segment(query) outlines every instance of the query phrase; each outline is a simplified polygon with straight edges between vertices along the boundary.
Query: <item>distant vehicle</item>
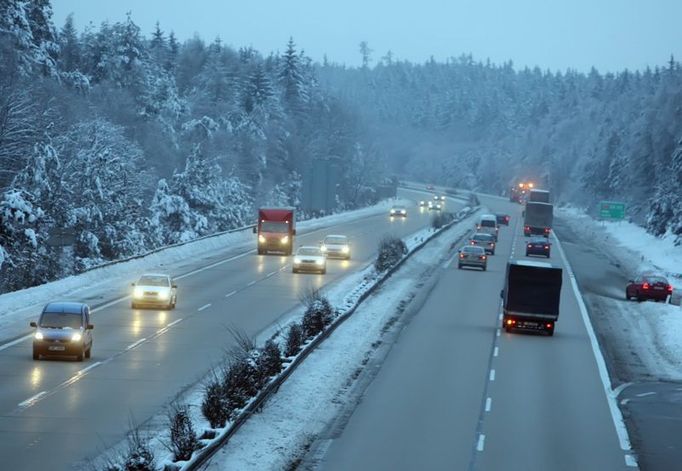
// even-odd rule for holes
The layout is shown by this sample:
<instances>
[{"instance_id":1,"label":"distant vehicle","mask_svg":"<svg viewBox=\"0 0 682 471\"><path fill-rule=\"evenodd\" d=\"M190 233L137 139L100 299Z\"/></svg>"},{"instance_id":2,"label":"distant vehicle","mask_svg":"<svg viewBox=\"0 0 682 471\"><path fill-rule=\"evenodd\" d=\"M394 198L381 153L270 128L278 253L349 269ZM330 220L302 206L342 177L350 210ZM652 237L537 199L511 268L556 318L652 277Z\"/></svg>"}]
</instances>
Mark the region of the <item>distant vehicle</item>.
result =
<instances>
[{"instance_id":1,"label":"distant vehicle","mask_svg":"<svg viewBox=\"0 0 682 471\"><path fill-rule=\"evenodd\" d=\"M535 255L541 255L550 258L551 248L551 244L547 238L541 237L533 237L527 242L526 247L526 256Z\"/></svg>"},{"instance_id":2,"label":"distant vehicle","mask_svg":"<svg viewBox=\"0 0 682 471\"><path fill-rule=\"evenodd\" d=\"M554 334L555 325L559 316L560 297L562 282L562 269L551 265L550 263L527 260L517 260L508 262L506 271L505 286L501 293L503 301L503 317L502 324L507 332L517 329L539 331L545 332L550 336Z\"/></svg>"},{"instance_id":3,"label":"distant vehicle","mask_svg":"<svg viewBox=\"0 0 682 471\"><path fill-rule=\"evenodd\" d=\"M672 296L673 291L673 287L664 276L654 273L644 273L629 281L626 287L625 294L626 300L634 299L639 302L651 299L664 302L667 300L668 296Z\"/></svg>"},{"instance_id":4,"label":"distant vehicle","mask_svg":"<svg viewBox=\"0 0 682 471\"><path fill-rule=\"evenodd\" d=\"M519 185L512 186L509 194L510 198L510 202L515 202L523 204L528 196L528 192L534 187L534 183L530 182L521 182L517 184Z\"/></svg>"},{"instance_id":5,"label":"distant vehicle","mask_svg":"<svg viewBox=\"0 0 682 471\"><path fill-rule=\"evenodd\" d=\"M487 256L485 251L482 247L473 245L468 245L463 247L459 250L458 263L458 268L461 269L465 266L477 267L485 271L487 270Z\"/></svg>"},{"instance_id":6,"label":"distant vehicle","mask_svg":"<svg viewBox=\"0 0 682 471\"><path fill-rule=\"evenodd\" d=\"M296 234L295 223L295 212L293 208L261 208L258 212L258 219L257 224L253 231L257 236L257 250L259 255L275 252L283 253L286 255L291 255L293 250L294 238Z\"/></svg>"},{"instance_id":7,"label":"distant vehicle","mask_svg":"<svg viewBox=\"0 0 682 471\"><path fill-rule=\"evenodd\" d=\"M439 211L442 210L442 204L439 202L433 201L429 201L428 204L428 209L431 210L435 210Z\"/></svg>"},{"instance_id":8,"label":"distant vehicle","mask_svg":"<svg viewBox=\"0 0 682 471\"><path fill-rule=\"evenodd\" d=\"M434 186L432 185L428 185L427 184L426 189L430 191L434 190Z\"/></svg>"},{"instance_id":9,"label":"distant vehicle","mask_svg":"<svg viewBox=\"0 0 682 471\"><path fill-rule=\"evenodd\" d=\"M435 201L445 202L445 196L441 195L434 195L433 198L434 202Z\"/></svg>"},{"instance_id":10,"label":"distant vehicle","mask_svg":"<svg viewBox=\"0 0 682 471\"><path fill-rule=\"evenodd\" d=\"M424 200L420 200L418 204L419 207L421 208L425 208L427 206L427 202Z\"/></svg>"},{"instance_id":11,"label":"distant vehicle","mask_svg":"<svg viewBox=\"0 0 682 471\"><path fill-rule=\"evenodd\" d=\"M93 326L90 322L90 310L88 304L73 302L54 302L46 305L43 309L38 322L31 322L30 326L36 328L33 340L33 360L38 360L43 356L75 356L78 362L86 358L90 358L93 344L92 333Z\"/></svg>"},{"instance_id":12,"label":"distant vehicle","mask_svg":"<svg viewBox=\"0 0 682 471\"><path fill-rule=\"evenodd\" d=\"M341 258L347 260L351 258L350 242L347 236L343 235L329 235L325 237L320 246L321 251L329 258Z\"/></svg>"},{"instance_id":13,"label":"distant vehicle","mask_svg":"<svg viewBox=\"0 0 682 471\"><path fill-rule=\"evenodd\" d=\"M510 222L510 216L506 214L496 214L496 221L498 225L506 225L508 226Z\"/></svg>"},{"instance_id":14,"label":"distant vehicle","mask_svg":"<svg viewBox=\"0 0 682 471\"><path fill-rule=\"evenodd\" d=\"M495 241L494 236L488 233L475 233L471 238L469 242L470 245L482 247L487 254L494 255L495 253Z\"/></svg>"},{"instance_id":15,"label":"distant vehicle","mask_svg":"<svg viewBox=\"0 0 682 471\"><path fill-rule=\"evenodd\" d=\"M547 203L535 202L528 202L525 207L524 216L524 236L537 235L542 235L546 237L549 237L553 223L553 205Z\"/></svg>"},{"instance_id":16,"label":"distant vehicle","mask_svg":"<svg viewBox=\"0 0 682 471\"><path fill-rule=\"evenodd\" d=\"M319 247L313 246L300 246L296 252L293 262L292 271L293 273L306 272L317 272L322 274L326 274L326 257Z\"/></svg>"},{"instance_id":17,"label":"distant vehicle","mask_svg":"<svg viewBox=\"0 0 682 471\"><path fill-rule=\"evenodd\" d=\"M142 307L153 307L169 309L175 309L177 301L177 286L169 275L163 274L143 274L136 283L132 283L133 291L131 306L134 309Z\"/></svg>"},{"instance_id":18,"label":"distant vehicle","mask_svg":"<svg viewBox=\"0 0 682 471\"><path fill-rule=\"evenodd\" d=\"M537 202L550 203L550 192L546 190L536 189L530 189L528 196L528 202Z\"/></svg>"},{"instance_id":19,"label":"distant vehicle","mask_svg":"<svg viewBox=\"0 0 682 471\"><path fill-rule=\"evenodd\" d=\"M492 235L496 242L498 237L499 229L496 216L491 214L482 214L476 226L476 231L480 233L487 233Z\"/></svg>"},{"instance_id":20,"label":"distant vehicle","mask_svg":"<svg viewBox=\"0 0 682 471\"><path fill-rule=\"evenodd\" d=\"M403 206L394 206L390 209L390 213L389 213L391 218L396 217L403 217L403 218L407 217L407 209Z\"/></svg>"}]
</instances>

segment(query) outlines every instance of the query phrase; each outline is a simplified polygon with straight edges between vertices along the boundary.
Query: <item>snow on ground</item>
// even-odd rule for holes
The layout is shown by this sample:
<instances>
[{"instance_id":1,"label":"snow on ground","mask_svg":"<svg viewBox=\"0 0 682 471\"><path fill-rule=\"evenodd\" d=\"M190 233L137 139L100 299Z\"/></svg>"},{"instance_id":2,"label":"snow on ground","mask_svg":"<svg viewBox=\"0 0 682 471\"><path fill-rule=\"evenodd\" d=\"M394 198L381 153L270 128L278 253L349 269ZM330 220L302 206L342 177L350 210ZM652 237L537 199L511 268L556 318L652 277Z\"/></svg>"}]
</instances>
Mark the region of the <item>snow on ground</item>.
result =
<instances>
[{"instance_id":1,"label":"snow on ground","mask_svg":"<svg viewBox=\"0 0 682 471\"><path fill-rule=\"evenodd\" d=\"M129 286L139 274L147 272L158 272L169 273L176 276L194 269L202 259L216 261L219 254L224 257L254 249L254 236L250 230L245 230L212 237L208 237L182 245L174 246L154 252L144 257L109 265L42 285L18 291L0 295L0 339L10 339L26 333L28 329L28 322L36 317L44 305L51 301L63 299L83 300L92 304L94 300L98 304L128 296ZM299 222L296 228L303 233L386 212L394 203L411 204L409 200L385 200L374 206L315 219Z\"/></svg>"},{"instance_id":2,"label":"snow on ground","mask_svg":"<svg viewBox=\"0 0 682 471\"><path fill-rule=\"evenodd\" d=\"M266 404L261 412L253 416L212 459L203 469L212 470L238 469L243 470L273 470L286 469L291 462L300 456L316 435L320 434L344 407L358 370L362 368L384 334L388 323L396 316L401 302L410 299L416 289L417 281L427 272L431 272L457 239L471 230L467 220L445 232L408 260L404 265L315 351L301 365Z\"/></svg>"},{"instance_id":3,"label":"snow on ground","mask_svg":"<svg viewBox=\"0 0 682 471\"><path fill-rule=\"evenodd\" d=\"M678 306L682 289L682 280L674 275L682 271L682 247L676 247L670 238L657 238L647 233L640 227L628 222L598 222L576 208L560 208L557 213L576 233L589 240L600 251L619 264L627 274L634 275L640 271L651 270L667 272L669 281L675 286L676 292L673 297L674 304L647 302L638 303L625 301L622 288L617 293L589 294L585 297L607 334L607 348L621 351L619 363L627 365L627 373L619 372L621 379L631 381L640 379L649 380L677 381L682 380L682 307ZM615 342L623 345L616 349Z\"/></svg>"}]
</instances>

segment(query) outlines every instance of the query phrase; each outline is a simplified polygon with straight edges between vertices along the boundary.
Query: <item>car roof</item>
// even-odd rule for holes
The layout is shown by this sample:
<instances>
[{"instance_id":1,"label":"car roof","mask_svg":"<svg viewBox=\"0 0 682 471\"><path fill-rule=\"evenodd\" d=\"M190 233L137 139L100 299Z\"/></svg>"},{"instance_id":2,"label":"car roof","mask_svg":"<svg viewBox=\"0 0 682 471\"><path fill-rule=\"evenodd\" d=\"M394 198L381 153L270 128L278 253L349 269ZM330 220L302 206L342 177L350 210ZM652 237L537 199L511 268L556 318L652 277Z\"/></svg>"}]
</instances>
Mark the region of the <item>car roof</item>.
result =
<instances>
[{"instance_id":1,"label":"car roof","mask_svg":"<svg viewBox=\"0 0 682 471\"><path fill-rule=\"evenodd\" d=\"M530 260L516 260L514 263L518 265L535 267L542 268L554 268L552 264L550 263L538 261Z\"/></svg>"},{"instance_id":2,"label":"car roof","mask_svg":"<svg viewBox=\"0 0 682 471\"><path fill-rule=\"evenodd\" d=\"M349 237L345 235L333 234L329 234L324 237L326 238L347 238Z\"/></svg>"},{"instance_id":3,"label":"car roof","mask_svg":"<svg viewBox=\"0 0 682 471\"><path fill-rule=\"evenodd\" d=\"M475 233L474 235L473 233L472 239L477 236L482 236L485 238L494 238L492 234L486 233Z\"/></svg>"},{"instance_id":4,"label":"car roof","mask_svg":"<svg viewBox=\"0 0 682 471\"><path fill-rule=\"evenodd\" d=\"M141 275L140 274L140 278L145 277L166 277L170 278L170 275L166 274L154 273L146 273Z\"/></svg>"},{"instance_id":5,"label":"car roof","mask_svg":"<svg viewBox=\"0 0 682 471\"><path fill-rule=\"evenodd\" d=\"M466 245L462 248L465 249L466 249L470 251L473 250L478 251L482 251L486 250L482 247L473 245Z\"/></svg>"},{"instance_id":6,"label":"car roof","mask_svg":"<svg viewBox=\"0 0 682 471\"><path fill-rule=\"evenodd\" d=\"M87 306L83 303L75 302L51 302L46 305L43 310L44 312L59 313L65 313L80 314L84 306Z\"/></svg>"}]
</instances>

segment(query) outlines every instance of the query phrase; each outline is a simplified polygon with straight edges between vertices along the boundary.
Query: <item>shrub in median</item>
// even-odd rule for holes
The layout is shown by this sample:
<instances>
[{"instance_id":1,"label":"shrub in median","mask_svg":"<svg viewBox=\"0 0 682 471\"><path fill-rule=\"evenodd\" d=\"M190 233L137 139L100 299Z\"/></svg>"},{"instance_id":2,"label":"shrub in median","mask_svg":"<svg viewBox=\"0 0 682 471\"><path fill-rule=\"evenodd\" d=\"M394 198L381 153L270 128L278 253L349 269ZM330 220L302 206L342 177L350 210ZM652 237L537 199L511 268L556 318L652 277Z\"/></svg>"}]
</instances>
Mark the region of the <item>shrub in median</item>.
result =
<instances>
[{"instance_id":1,"label":"shrub in median","mask_svg":"<svg viewBox=\"0 0 682 471\"><path fill-rule=\"evenodd\" d=\"M301 300L306 307L302 322L302 327L305 338L312 338L321 332L332 322L334 312L329 300L325 297L317 290L312 290L304 295Z\"/></svg>"},{"instance_id":2,"label":"shrub in median","mask_svg":"<svg viewBox=\"0 0 682 471\"><path fill-rule=\"evenodd\" d=\"M149 445L148 439L141 436L138 428L133 428L127 435L128 449L122 467L123 471L151 471L156 470L154 453Z\"/></svg>"},{"instance_id":3,"label":"shrub in median","mask_svg":"<svg viewBox=\"0 0 682 471\"><path fill-rule=\"evenodd\" d=\"M259 388L259 374L250 358L243 356L241 357L233 357L230 362L229 366L225 368L223 375L223 386L227 403L228 413L232 416L236 410L243 408L251 397L255 396Z\"/></svg>"},{"instance_id":4,"label":"shrub in median","mask_svg":"<svg viewBox=\"0 0 682 471\"><path fill-rule=\"evenodd\" d=\"M432 228L436 229L440 229L445 225L449 223L454 220L454 214L447 212L443 212L445 213L440 213L433 216L431 220L431 224Z\"/></svg>"},{"instance_id":5,"label":"shrub in median","mask_svg":"<svg viewBox=\"0 0 682 471\"><path fill-rule=\"evenodd\" d=\"M291 325L287 334L285 349L285 356L290 357L296 355L300 350L301 346L303 342L303 334L302 329L300 324L296 323Z\"/></svg>"},{"instance_id":6,"label":"shrub in median","mask_svg":"<svg viewBox=\"0 0 682 471\"><path fill-rule=\"evenodd\" d=\"M271 377L280 373L282 369L282 358L280 349L276 342L270 339L264 345L259 361L259 366L263 375L266 377Z\"/></svg>"},{"instance_id":7,"label":"shrub in median","mask_svg":"<svg viewBox=\"0 0 682 471\"><path fill-rule=\"evenodd\" d=\"M404 242L399 238L391 236L386 236L379 242L379 250L376 262L375 263L375 267L378 272L382 272L396 265L407 252L407 248Z\"/></svg>"},{"instance_id":8,"label":"shrub in median","mask_svg":"<svg viewBox=\"0 0 682 471\"><path fill-rule=\"evenodd\" d=\"M189 414L189 406L182 404L173 404L169 412L170 440L170 449L174 456L174 461L186 461L190 459L194 451L200 448L200 444Z\"/></svg>"},{"instance_id":9,"label":"shrub in median","mask_svg":"<svg viewBox=\"0 0 682 471\"><path fill-rule=\"evenodd\" d=\"M228 403L223 385L219 378L214 375L205 386L204 392L204 396L201 407L202 413L207 420L212 428L220 428L225 427L226 423L229 418L230 414Z\"/></svg>"}]
</instances>

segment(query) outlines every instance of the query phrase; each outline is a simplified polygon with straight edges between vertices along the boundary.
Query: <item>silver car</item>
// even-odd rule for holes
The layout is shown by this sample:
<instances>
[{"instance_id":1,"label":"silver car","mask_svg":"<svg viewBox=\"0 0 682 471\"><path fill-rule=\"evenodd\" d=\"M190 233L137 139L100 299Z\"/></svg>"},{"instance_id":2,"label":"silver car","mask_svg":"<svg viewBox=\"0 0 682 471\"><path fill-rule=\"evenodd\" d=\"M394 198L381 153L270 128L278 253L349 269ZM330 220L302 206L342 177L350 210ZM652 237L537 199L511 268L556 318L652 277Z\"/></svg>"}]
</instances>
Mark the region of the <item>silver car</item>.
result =
<instances>
[{"instance_id":1,"label":"silver car","mask_svg":"<svg viewBox=\"0 0 682 471\"><path fill-rule=\"evenodd\" d=\"M177 302L177 286L168 274L146 274L141 276L137 282L132 283L133 291L131 306L134 309L141 307L153 307L169 309L174 309Z\"/></svg>"},{"instance_id":2,"label":"silver car","mask_svg":"<svg viewBox=\"0 0 682 471\"><path fill-rule=\"evenodd\" d=\"M326 255L321 251L320 247L312 246L300 246L294 257L292 269L292 273L305 272L317 272L322 274L326 274Z\"/></svg>"},{"instance_id":3,"label":"silver car","mask_svg":"<svg viewBox=\"0 0 682 471\"><path fill-rule=\"evenodd\" d=\"M339 258L349 260L351 257L350 243L348 237L344 235L327 235L320 245L321 251L329 258Z\"/></svg>"},{"instance_id":4,"label":"silver car","mask_svg":"<svg viewBox=\"0 0 682 471\"><path fill-rule=\"evenodd\" d=\"M487 256L485 250L479 246L468 245L463 247L459 250L458 263L458 268L460 269L465 266L470 266L480 268L485 272L487 269Z\"/></svg>"},{"instance_id":5,"label":"silver car","mask_svg":"<svg viewBox=\"0 0 682 471\"><path fill-rule=\"evenodd\" d=\"M484 248L485 252L491 255L495 255L495 239L493 235L488 233L483 233L475 233L471 238L469 242L471 246L478 246Z\"/></svg>"}]
</instances>

